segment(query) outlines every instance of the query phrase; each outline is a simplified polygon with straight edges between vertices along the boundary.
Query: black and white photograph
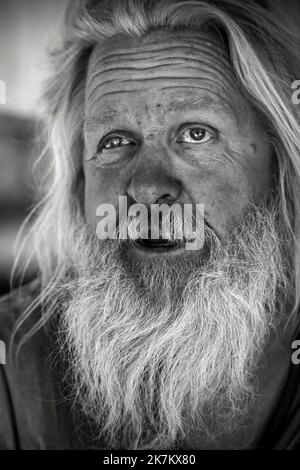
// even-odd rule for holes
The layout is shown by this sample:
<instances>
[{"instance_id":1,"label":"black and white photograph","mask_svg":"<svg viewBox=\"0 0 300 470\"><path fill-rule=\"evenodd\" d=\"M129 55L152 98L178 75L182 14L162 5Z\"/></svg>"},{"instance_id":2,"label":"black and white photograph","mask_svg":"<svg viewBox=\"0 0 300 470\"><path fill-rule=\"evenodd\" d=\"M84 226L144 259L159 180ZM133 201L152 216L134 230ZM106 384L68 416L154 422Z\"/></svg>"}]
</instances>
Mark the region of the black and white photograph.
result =
<instances>
[{"instance_id":1,"label":"black and white photograph","mask_svg":"<svg viewBox=\"0 0 300 470\"><path fill-rule=\"evenodd\" d=\"M0 0L0 451L93 451L100 466L120 464L129 469L142 464L197 466L204 451L300 451L300 0Z\"/></svg>"}]
</instances>

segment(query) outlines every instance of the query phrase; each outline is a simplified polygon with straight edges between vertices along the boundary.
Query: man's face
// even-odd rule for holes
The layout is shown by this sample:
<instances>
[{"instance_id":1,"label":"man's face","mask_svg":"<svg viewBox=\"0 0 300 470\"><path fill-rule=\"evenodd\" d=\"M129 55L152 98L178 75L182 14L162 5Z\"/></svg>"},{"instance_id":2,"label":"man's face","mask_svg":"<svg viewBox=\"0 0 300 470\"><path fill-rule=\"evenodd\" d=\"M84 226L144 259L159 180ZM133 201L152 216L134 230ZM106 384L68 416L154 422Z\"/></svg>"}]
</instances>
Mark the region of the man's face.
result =
<instances>
[{"instance_id":1,"label":"man's face","mask_svg":"<svg viewBox=\"0 0 300 470\"><path fill-rule=\"evenodd\" d=\"M87 221L94 231L97 223L96 210L101 203L114 205L118 214L119 196L127 196L131 204L136 202L148 205L157 203L204 204L206 222L218 235L226 235L230 229L242 220L244 211L250 202L257 203L267 195L272 186L273 163L271 147L257 115L241 91L228 59L216 38L208 33L184 33L172 34L156 32L142 39L124 37L111 39L94 50L90 61L87 80L84 139L85 143L84 167L85 177L85 207Z\"/></svg>"}]
</instances>

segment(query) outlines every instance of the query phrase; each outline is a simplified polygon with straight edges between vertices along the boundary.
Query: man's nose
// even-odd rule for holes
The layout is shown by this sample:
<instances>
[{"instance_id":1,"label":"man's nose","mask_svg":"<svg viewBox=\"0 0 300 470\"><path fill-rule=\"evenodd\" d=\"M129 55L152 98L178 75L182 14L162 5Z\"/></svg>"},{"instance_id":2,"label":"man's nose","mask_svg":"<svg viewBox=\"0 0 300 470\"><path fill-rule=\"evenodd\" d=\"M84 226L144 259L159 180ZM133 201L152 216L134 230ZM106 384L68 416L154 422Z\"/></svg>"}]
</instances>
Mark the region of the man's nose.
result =
<instances>
[{"instance_id":1,"label":"man's nose","mask_svg":"<svg viewBox=\"0 0 300 470\"><path fill-rule=\"evenodd\" d=\"M135 202L147 205L159 203L173 203L179 199L181 192L181 183L167 171L160 166L153 166L148 168L140 167L133 176L128 186L127 191L128 194Z\"/></svg>"}]
</instances>

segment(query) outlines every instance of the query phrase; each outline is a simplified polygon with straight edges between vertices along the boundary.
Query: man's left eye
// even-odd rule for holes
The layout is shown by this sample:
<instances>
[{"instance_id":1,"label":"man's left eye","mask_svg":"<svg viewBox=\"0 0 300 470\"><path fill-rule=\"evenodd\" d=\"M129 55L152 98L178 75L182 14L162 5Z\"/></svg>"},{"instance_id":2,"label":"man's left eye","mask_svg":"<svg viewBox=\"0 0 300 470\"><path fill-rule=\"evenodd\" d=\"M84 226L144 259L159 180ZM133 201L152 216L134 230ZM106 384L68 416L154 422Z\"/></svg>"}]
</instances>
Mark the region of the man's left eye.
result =
<instances>
[{"instance_id":1,"label":"man's left eye","mask_svg":"<svg viewBox=\"0 0 300 470\"><path fill-rule=\"evenodd\" d=\"M204 143L208 141L213 137L211 133L206 129L198 127L197 128L195 127L196 128L191 128L187 129L182 133L177 141L181 143L181 142L190 143Z\"/></svg>"}]
</instances>

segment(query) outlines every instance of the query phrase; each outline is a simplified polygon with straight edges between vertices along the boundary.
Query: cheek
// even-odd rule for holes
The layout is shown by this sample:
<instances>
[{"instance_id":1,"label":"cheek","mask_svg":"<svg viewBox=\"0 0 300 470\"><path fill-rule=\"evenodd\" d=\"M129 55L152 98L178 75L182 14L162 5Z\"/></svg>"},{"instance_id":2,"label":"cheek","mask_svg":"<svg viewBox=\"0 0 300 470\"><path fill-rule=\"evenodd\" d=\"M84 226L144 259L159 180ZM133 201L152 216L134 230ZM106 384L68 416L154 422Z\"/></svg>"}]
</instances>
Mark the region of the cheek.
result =
<instances>
[{"instance_id":1,"label":"cheek","mask_svg":"<svg viewBox=\"0 0 300 470\"><path fill-rule=\"evenodd\" d=\"M84 203L86 221L93 231L95 231L97 221L96 218L96 211L98 206L100 202L99 201L100 199L98 194L93 190L92 186L89 186L86 182L85 193L85 205Z\"/></svg>"},{"instance_id":2,"label":"cheek","mask_svg":"<svg viewBox=\"0 0 300 470\"><path fill-rule=\"evenodd\" d=\"M249 198L251 202L258 203L267 195L274 185L274 176L275 160L273 146L269 143L269 139L263 129L253 124L247 127L232 139L230 146L228 143L224 148L224 153L227 158L233 160L235 169L241 175L240 178L244 179L248 188Z\"/></svg>"},{"instance_id":3,"label":"cheek","mask_svg":"<svg viewBox=\"0 0 300 470\"><path fill-rule=\"evenodd\" d=\"M264 199L274 187L275 182L274 179L276 164L276 159L273 150L271 149L268 154L264 153L258 153L256 157L249 167L249 171L248 175L249 185L251 186L253 199L256 203Z\"/></svg>"},{"instance_id":4,"label":"cheek","mask_svg":"<svg viewBox=\"0 0 300 470\"><path fill-rule=\"evenodd\" d=\"M233 227L241 222L245 208L254 200L252 177L250 179L249 168L248 170L241 165L228 164L222 163L220 162L209 169L205 168L199 169L185 176L185 183L186 191L193 203L204 204L206 218L208 223L221 234L225 234Z\"/></svg>"},{"instance_id":5,"label":"cheek","mask_svg":"<svg viewBox=\"0 0 300 470\"><path fill-rule=\"evenodd\" d=\"M124 195L124 188L117 172L100 172L99 169L95 168L92 161L84 164L85 182L84 203L86 220L89 226L95 231L97 223L97 218L96 214L98 206L101 204L111 204L116 208L118 208L119 196Z\"/></svg>"}]
</instances>

